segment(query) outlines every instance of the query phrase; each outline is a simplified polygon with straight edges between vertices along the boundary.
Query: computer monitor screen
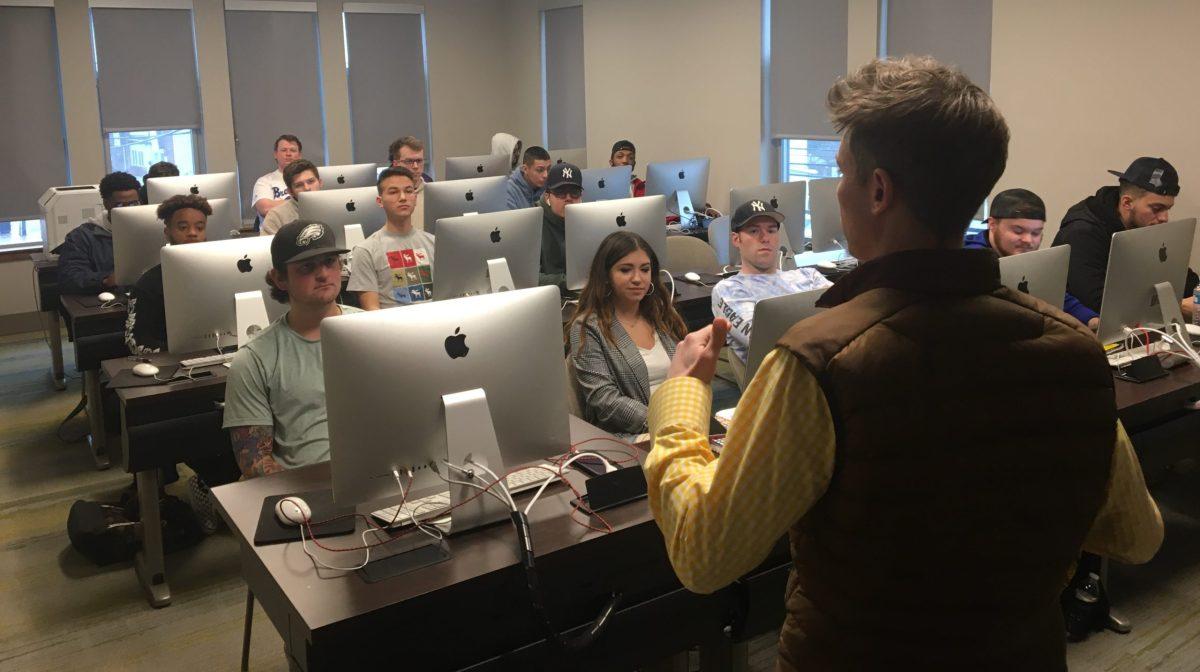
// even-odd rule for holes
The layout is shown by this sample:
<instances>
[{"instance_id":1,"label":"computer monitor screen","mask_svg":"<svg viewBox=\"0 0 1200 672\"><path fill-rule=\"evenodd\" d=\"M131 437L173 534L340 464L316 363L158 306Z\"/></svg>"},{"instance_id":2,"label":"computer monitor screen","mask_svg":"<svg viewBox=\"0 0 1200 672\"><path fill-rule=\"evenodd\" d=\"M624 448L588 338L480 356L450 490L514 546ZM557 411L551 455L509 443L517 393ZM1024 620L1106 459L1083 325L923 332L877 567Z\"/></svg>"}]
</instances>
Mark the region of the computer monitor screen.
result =
<instances>
[{"instance_id":1,"label":"computer monitor screen","mask_svg":"<svg viewBox=\"0 0 1200 672\"><path fill-rule=\"evenodd\" d=\"M781 227L780 245L788 249L788 254L793 255L804 251L804 245L808 236L805 230L805 220L807 185L805 181L796 181L731 189L729 211L733 211L738 207L751 200L760 200L771 203L772 207L782 213L785 219Z\"/></svg>"},{"instance_id":2,"label":"computer monitor screen","mask_svg":"<svg viewBox=\"0 0 1200 672\"><path fill-rule=\"evenodd\" d=\"M352 188L359 187L372 187L376 186L378 167L373 163L366 163L362 164L334 165L317 167L323 190Z\"/></svg>"},{"instance_id":3,"label":"computer monitor screen","mask_svg":"<svg viewBox=\"0 0 1200 672\"><path fill-rule=\"evenodd\" d=\"M567 205L565 211L566 276L568 289L576 290L582 288L586 282L593 258L601 243L610 233L620 230L632 231L643 237L654 251L661 267L665 268L667 257L665 217L666 213L666 200L664 196L652 196Z\"/></svg>"},{"instance_id":4,"label":"computer monitor screen","mask_svg":"<svg viewBox=\"0 0 1200 672\"><path fill-rule=\"evenodd\" d=\"M484 177L427 183L422 190L422 195L425 199L424 212L424 229L431 234L436 236L436 222L441 219L460 216L468 212L483 213L502 211L506 209L507 177Z\"/></svg>"},{"instance_id":5,"label":"computer monitor screen","mask_svg":"<svg viewBox=\"0 0 1200 672\"><path fill-rule=\"evenodd\" d=\"M559 294L554 287L537 287L496 294L417 304L398 309L359 313L332 318L322 324L322 346L334 499L340 503L358 503L392 497L399 493L391 470L414 472L412 491L447 487L426 465L434 462L444 473L447 450L443 395L483 388L505 467L509 469L566 452L570 443Z\"/></svg>"},{"instance_id":6,"label":"computer monitor screen","mask_svg":"<svg viewBox=\"0 0 1200 672\"><path fill-rule=\"evenodd\" d=\"M511 157L506 155L477 155L479 156L446 157L446 172L444 180L454 180L500 176L507 177L511 171Z\"/></svg>"},{"instance_id":7,"label":"computer monitor screen","mask_svg":"<svg viewBox=\"0 0 1200 672\"><path fill-rule=\"evenodd\" d=\"M586 148L571 148L569 149L549 149L548 152L551 157L551 164L568 163L576 166L582 169L587 167L587 152Z\"/></svg>"},{"instance_id":8,"label":"computer monitor screen","mask_svg":"<svg viewBox=\"0 0 1200 672\"><path fill-rule=\"evenodd\" d=\"M167 244L164 222L157 217L158 204L139 206L132 206L114 209L110 214L112 229L115 280L118 286L134 285L145 271L160 263L160 249ZM226 199L213 199L208 202L213 209L213 216L209 217L205 235L224 217L228 216L230 202ZM220 233L219 225L214 233Z\"/></svg>"},{"instance_id":9,"label":"computer monitor screen","mask_svg":"<svg viewBox=\"0 0 1200 672\"><path fill-rule=\"evenodd\" d=\"M646 187L645 196L662 195L668 198L668 208L674 212L674 194L678 191L687 191L694 209L702 212L706 200L709 169L709 158L697 158L692 159L648 164L647 169Z\"/></svg>"},{"instance_id":10,"label":"computer monitor screen","mask_svg":"<svg viewBox=\"0 0 1200 672\"><path fill-rule=\"evenodd\" d=\"M239 190L235 172L148 178L145 183L149 203L159 203L176 194L192 194L201 195L209 199L224 198L230 201L237 226L233 228L241 228L242 216Z\"/></svg>"},{"instance_id":11,"label":"computer monitor screen","mask_svg":"<svg viewBox=\"0 0 1200 672\"><path fill-rule=\"evenodd\" d=\"M1066 290L1070 252L1070 245L1061 245L1025 253L1006 256L999 259L1001 283L1005 286L1030 295L1054 306L1062 308Z\"/></svg>"},{"instance_id":12,"label":"computer monitor screen","mask_svg":"<svg viewBox=\"0 0 1200 672\"><path fill-rule=\"evenodd\" d=\"M170 353L181 354L211 349L218 346L217 333L221 347L231 347L237 344L235 301L235 293L262 290L269 320L275 320L287 311L287 306L270 298L265 276L271 265L270 246L274 236L259 236L167 247L161 249L168 342Z\"/></svg>"},{"instance_id":13,"label":"computer monitor screen","mask_svg":"<svg viewBox=\"0 0 1200 672\"><path fill-rule=\"evenodd\" d=\"M816 302L826 290L821 289L762 299L754 305L753 328L747 353L745 385L750 383L761 363L787 331L798 322L819 312Z\"/></svg>"},{"instance_id":14,"label":"computer monitor screen","mask_svg":"<svg viewBox=\"0 0 1200 672\"><path fill-rule=\"evenodd\" d=\"M1124 328L1139 325L1163 325L1162 308L1158 300L1155 285L1162 282L1171 283L1175 297L1182 297L1195 233L1196 219L1191 218L1117 232L1112 237L1104 290L1101 306L1098 339L1104 344L1124 341L1126 337Z\"/></svg>"},{"instance_id":15,"label":"computer monitor screen","mask_svg":"<svg viewBox=\"0 0 1200 672\"><path fill-rule=\"evenodd\" d=\"M632 166L619 166L613 167L582 169L583 202L587 203L608 200L622 199L631 197L631 188Z\"/></svg>"},{"instance_id":16,"label":"computer monitor screen","mask_svg":"<svg viewBox=\"0 0 1200 672\"><path fill-rule=\"evenodd\" d=\"M438 221L434 259L434 299L438 300L491 292L487 262L491 259L505 258L516 289L535 287L538 283L543 212L539 206L517 210L447 218Z\"/></svg>"},{"instance_id":17,"label":"computer monitor screen","mask_svg":"<svg viewBox=\"0 0 1200 672\"><path fill-rule=\"evenodd\" d=\"M345 243L344 227L349 224L361 224L364 237L369 236L383 227L386 221L386 214L377 201L378 192L375 186L304 192L297 195L297 206L301 220L322 222L332 228L338 245L344 247Z\"/></svg>"},{"instance_id":18,"label":"computer monitor screen","mask_svg":"<svg viewBox=\"0 0 1200 672\"><path fill-rule=\"evenodd\" d=\"M811 222L812 252L826 252L836 250L847 251L845 236L842 230L840 208L837 201L836 192L840 178L808 180L808 193Z\"/></svg>"}]
</instances>

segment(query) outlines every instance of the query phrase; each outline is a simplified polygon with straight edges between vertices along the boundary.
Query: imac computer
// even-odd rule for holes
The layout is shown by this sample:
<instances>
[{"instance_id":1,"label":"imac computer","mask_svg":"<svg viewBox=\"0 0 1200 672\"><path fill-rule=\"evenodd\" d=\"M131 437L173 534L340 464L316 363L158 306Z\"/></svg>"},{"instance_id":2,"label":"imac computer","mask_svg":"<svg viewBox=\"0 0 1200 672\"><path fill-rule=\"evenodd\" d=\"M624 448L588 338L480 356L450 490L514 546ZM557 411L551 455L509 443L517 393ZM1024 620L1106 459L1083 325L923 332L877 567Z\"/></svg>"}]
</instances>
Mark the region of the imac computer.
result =
<instances>
[{"instance_id":1,"label":"imac computer","mask_svg":"<svg viewBox=\"0 0 1200 672\"><path fill-rule=\"evenodd\" d=\"M587 203L600 201L622 199L631 197L631 188L632 166L627 166L586 169L582 169L583 202Z\"/></svg>"},{"instance_id":2,"label":"imac computer","mask_svg":"<svg viewBox=\"0 0 1200 672\"><path fill-rule=\"evenodd\" d=\"M1001 282L1004 286L1033 296L1053 306L1061 308L1065 298L1070 252L1070 245L1061 245L1025 253L1006 256L999 259Z\"/></svg>"},{"instance_id":3,"label":"imac computer","mask_svg":"<svg viewBox=\"0 0 1200 672\"><path fill-rule=\"evenodd\" d=\"M498 176L507 177L511 171L511 157L507 155L481 155L477 156L446 157L446 172L444 181L473 178L494 177Z\"/></svg>"},{"instance_id":4,"label":"imac computer","mask_svg":"<svg viewBox=\"0 0 1200 672\"><path fill-rule=\"evenodd\" d=\"M373 163L319 166L318 171L322 184L322 189L329 190L362 187L375 187L377 182L378 167Z\"/></svg>"},{"instance_id":5,"label":"imac computer","mask_svg":"<svg viewBox=\"0 0 1200 672\"><path fill-rule=\"evenodd\" d=\"M669 211L680 216L681 224L685 228L697 224L693 207L703 212L706 200L709 171L709 158L698 158L694 159L648 164L647 172L645 196L662 195L666 197Z\"/></svg>"},{"instance_id":6,"label":"imac computer","mask_svg":"<svg viewBox=\"0 0 1200 672\"><path fill-rule=\"evenodd\" d=\"M446 476L445 460L461 465L465 461L454 453L464 445L458 432L467 432L466 451L484 459L496 473L565 453L570 443L559 292L555 287L536 287L493 295L475 296L329 318L321 326L333 494L339 505L398 499L399 491L393 469L406 481L409 469L413 476L409 499L450 488L432 469ZM498 447L501 464L485 453Z\"/></svg>"},{"instance_id":7,"label":"imac computer","mask_svg":"<svg viewBox=\"0 0 1200 672\"><path fill-rule=\"evenodd\" d=\"M434 261L434 300L538 286L543 212L539 206L517 210L447 218L437 222Z\"/></svg>"},{"instance_id":8,"label":"imac computer","mask_svg":"<svg viewBox=\"0 0 1200 672\"><path fill-rule=\"evenodd\" d=\"M438 220L463 215L467 213L487 213L507 210L507 177L483 177L472 179L462 179L428 183L420 190L425 201L424 208L424 220L425 231L436 236L436 224Z\"/></svg>"},{"instance_id":9,"label":"imac computer","mask_svg":"<svg viewBox=\"0 0 1200 672\"><path fill-rule=\"evenodd\" d=\"M112 229L115 280L118 286L134 285L144 272L160 263L160 249L167 244L164 222L157 217L158 204L139 206L133 206L114 209L110 214ZM228 199L213 199L208 202L213 209L213 216L209 218L206 228L206 236L212 223L221 221L217 213L228 216L229 208Z\"/></svg>"},{"instance_id":10,"label":"imac computer","mask_svg":"<svg viewBox=\"0 0 1200 672\"><path fill-rule=\"evenodd\" d=\"M1195 233L1196 219L1191 218L1117 232L1112 237L1097 335L1102 345L1125 342L1127 327L1148 326L1161 329L1169 322L1182 319L1180 305ZM1159 291L1160 286L1170 293Z\"/></svg>"},{"instance_id":11,"label":"imac computer","mask_svg":"<svg viewBox=\"0 0 1200 672\"><path fill-rule=\"evenodd\" d=\"M172 353L180 354L233 346L239 342L234 295L241 292L263 291L268 321L273 321L287 312L287 305L269 298L265 277L271 266L271 235L166 247L161 250L168 343Z\"/></svg>"},{"instance_id":12,"label":"imac computer","mask_svg":"<svg viewBox=\"0 0 1200 672\"><path fill-rule=\"evenodd\" d=\"M236 228L241 229L242 217L239 186L234 172L149 178L145 182L149 204L159 203L176 194L192 194L204 196L209 199L224 198L229 200L236 223Z\"/></svg>"},{"instance_id":13,"label":"imac computer","mask_svg":"<svg viewBox=\"0 0 1200 672\"><path fill-rule=\"evenodd\" d=\"M748 350L743 388L752 380L762 362L765 358L792 326L822 310L816 306L816 301L826 292L825 288L769 298L758 301L754 306L753 327Z\"/></svg>"},{"instance_id":14,"label":"imac computer","mask_svg":"<svg viewBox=\"0 0 1200 672\"><path fill-rule=\"evenodd\" d=\"M730 211L751 200L762 200L783 214L784 218L780 233L780 245L786 248L788 256L803 253L805 241L808 237L805 228L805 218L807 191L807 184L803 181L769 184L749 187L733 188L730 192Z\"/></svg>"},{"instance_id":15,"label":"imac computer","mask_svg":"<svg viewBox=\"0 0 1200 672\"><path fill-rule=\"evenodd\" d=\"M324 223L333 229L338 247L345 247L345 226L349 224L361 224L364 237L369 236L383 227L386 222L386 213L376 200L378 195L377 188L373 186L304 192L297 195L297 207L300 215L300 219Z\"/></svg>"},{"instance_id":16,"label":"imac computer","mask_svg":"<svg viewBox=\"0 0 1200 672\"><path fill-rule=\"evenodd\" d=\"M811 239L813 252L828 252L838 250L848 254L845 236L842 230L840 208L838 204L836 193L840 178L808 180L808 193L811 222Z\"/></svg>"},{"instance_id":17,"label":"imac computer","mask_svg":"<svg viewBox=\"0 0 1200 672\"><path fill-rule=\"evenodd\" d=\"M586 148L572 148L568 149L551 149L547 150L551 157L551 164L568 163L583 169L587 167L587 152Z\"/></svg>"},{"instance_id":18,"label":"imac computer","mask_svg":"<svg viewBox=\"0 0 1200 672\"><path fill-rule=\"evenodd\" d=\"M632 231L644 238L656 254L661 268L665 268L668 257L667 253L665 220L666 210L666 198L662 195L567 205L565 211L565 229L566 273L567 289L580 290L586 282L593 258L601 243L610 233L622 230Z\"/></svg>"}]
</instances>

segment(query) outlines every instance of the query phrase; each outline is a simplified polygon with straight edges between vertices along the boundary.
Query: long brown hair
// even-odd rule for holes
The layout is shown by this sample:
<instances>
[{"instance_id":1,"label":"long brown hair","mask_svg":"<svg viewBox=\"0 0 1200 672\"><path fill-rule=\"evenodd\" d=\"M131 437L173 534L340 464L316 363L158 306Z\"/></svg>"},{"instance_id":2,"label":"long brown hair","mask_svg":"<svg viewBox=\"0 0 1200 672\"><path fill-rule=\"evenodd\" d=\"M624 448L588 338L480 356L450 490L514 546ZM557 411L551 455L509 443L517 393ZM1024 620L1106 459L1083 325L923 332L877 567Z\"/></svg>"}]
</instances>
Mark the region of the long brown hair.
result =
<instances>
[{"instance_id":1,"label":"long brown hair","mask_svg":"<svg viewBox=\"0 0 1200 672\"><path fill-rule=\"evenodd\" d=\"M652 324L656 332L666 332L681 341L686 335L687 327L675 309L666 289L661 282L659 261L654 251L640 235L627 231L618 231L610 234L602 242L593 259L586 284L581 294L579 303L564 335L568 344L571 327L580 329L580 350L584 337L583 326L591 315L595 315L599 323L601 332L608 343L615 346L615 340L612 334L612 324L614 315L613 294L610 278L611 269L623 258L636 250L641 250L649 256L651 267L650 292L644 296L639 305L639 313Z\"/></svg>"}]
</instances>

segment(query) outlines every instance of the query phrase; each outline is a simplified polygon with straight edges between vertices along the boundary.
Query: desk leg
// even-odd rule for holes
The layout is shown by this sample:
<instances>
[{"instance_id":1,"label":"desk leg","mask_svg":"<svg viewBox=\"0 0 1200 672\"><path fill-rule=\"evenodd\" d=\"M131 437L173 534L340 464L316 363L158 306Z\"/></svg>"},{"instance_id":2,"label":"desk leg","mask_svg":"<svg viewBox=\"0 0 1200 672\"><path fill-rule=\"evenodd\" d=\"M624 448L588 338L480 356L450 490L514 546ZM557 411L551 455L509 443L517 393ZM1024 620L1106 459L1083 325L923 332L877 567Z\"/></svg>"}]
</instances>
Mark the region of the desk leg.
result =
<instances>
[{"instance_id":1,"label":"desk leg","mask_svg":"<svg viewBox=\"0 0 1200 672\"><path fill-rule=\"evenodd\" d=\"M142 532L141 547L135 557L134 566L140 583L145 591L150 605L157 608L168 606L171 600L170 590L165 574L161 517L159 506L159 470L149 469L135 473L140 511Z\"/></svg>"},{"instance_id":2,"label":"desk leg","mask_svg":"<svg viewBox=\"0 0 1200 672\"><path fill-rule=\"evenodd\" d=\"M53 387L58 390L66 390L66 385L63 358L61 328L58 311L43 311L42 315L52 359L52 367L51 371Z\"/></svg>"},{"instance_id":3,"label":"desk leg","mask_svg":"<svg viewBox=\"0 0 1200 672\"><path fill-rule=\"evenodd\" d=\"M748 642L732 642L726 637L710 639L700 645L700 671L706 672L719 670L725 672L747 672L749 668L749 653Z\"/></svg>"},{"instance_id":4,"label":"desk leg","mask_svg":"<svg viewBox=\"0 0 1200 672\"><path fill-rule=\"evenodd\" d=\"M97 470L103 470L111 467L107 448L107 438L104 425L103 411L101 401L102 391L100 381L100 371L96 369L83 371L84 386L87 402L87 411L90 429L88 441Z\"/></svg>"}]
</instances>

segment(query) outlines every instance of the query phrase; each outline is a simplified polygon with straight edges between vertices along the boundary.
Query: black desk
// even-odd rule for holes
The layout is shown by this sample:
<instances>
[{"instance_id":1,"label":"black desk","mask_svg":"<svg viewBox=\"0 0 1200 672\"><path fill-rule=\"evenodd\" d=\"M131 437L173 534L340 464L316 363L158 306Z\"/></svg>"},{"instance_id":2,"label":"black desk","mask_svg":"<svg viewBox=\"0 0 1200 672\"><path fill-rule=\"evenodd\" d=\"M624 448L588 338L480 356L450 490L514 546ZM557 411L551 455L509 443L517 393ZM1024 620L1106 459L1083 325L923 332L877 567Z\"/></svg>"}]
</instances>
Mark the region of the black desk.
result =
<instances>
[{"instance_id":1,"label":"black desk","mask_svg":"<svg viewBox=\"0 0 1200 672\"><path fill-rule=\"evenodd\" d=\"M55 389L66 390L66 383L62 352L62 344L60 314L62 307L59 299L57 269L59 256L44 252L35 252L30 255L33 263L36 279L35 287L38 306L52 357L51 379Z\"/></svg>"},{"instance_id":2,"label":"black desk","mask_svg":"<svg viewBox=\"0 0 1200 672\"><path fill-rule=\"evenodd\" d=\"M126 310L123 304L109 307L94 306L95 296L61 295L60 300L72 336L77 370L82 373L90 428L88 442L98 470L110 467L101 398L100 365L103 360L129 355L124 342L124 330Z\"/></svg>"}]
</instances>

